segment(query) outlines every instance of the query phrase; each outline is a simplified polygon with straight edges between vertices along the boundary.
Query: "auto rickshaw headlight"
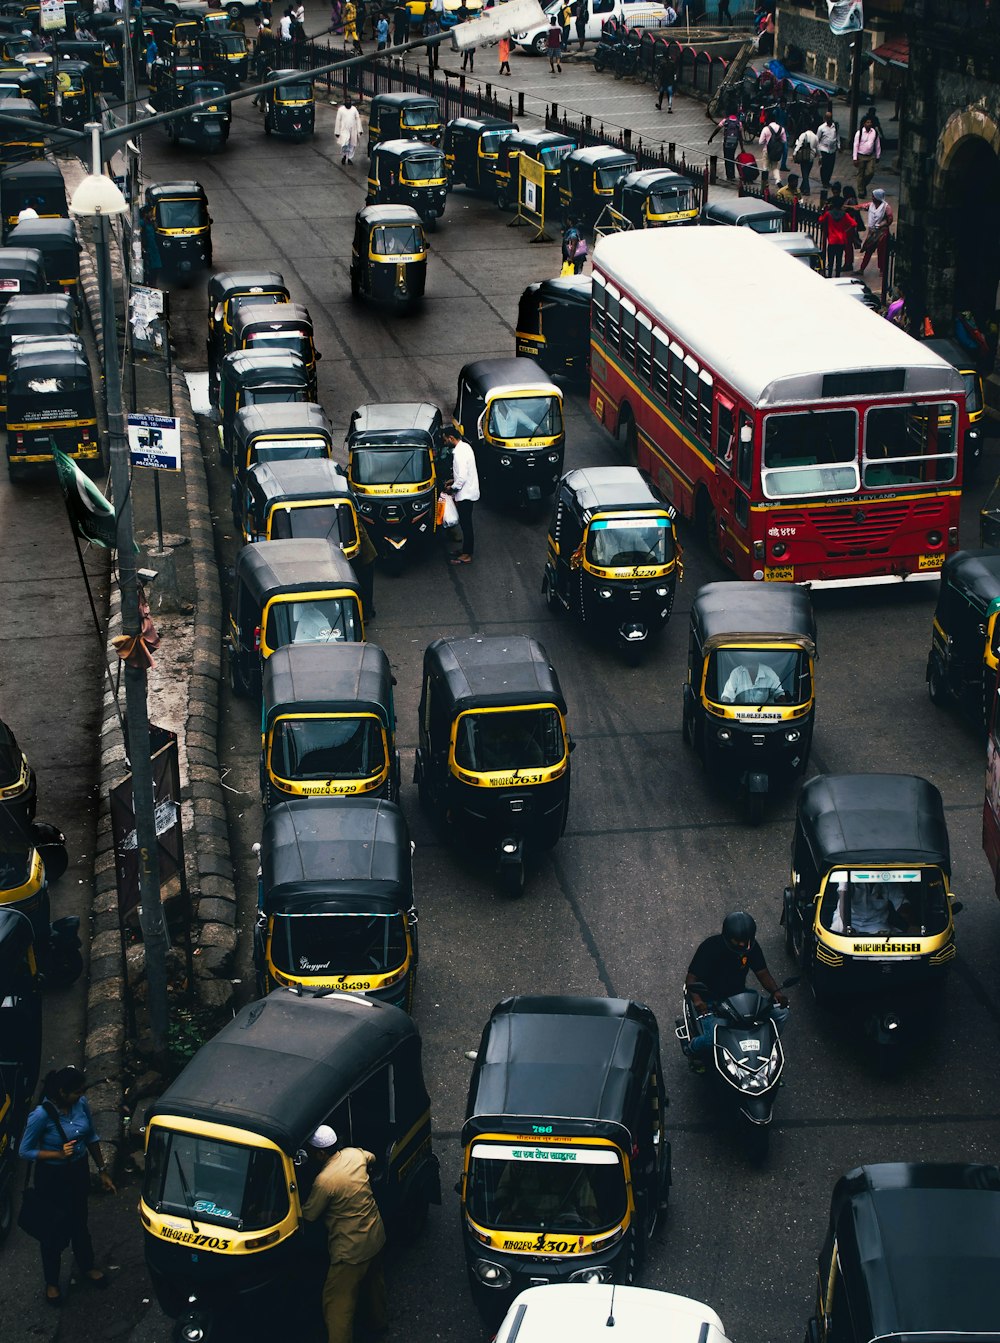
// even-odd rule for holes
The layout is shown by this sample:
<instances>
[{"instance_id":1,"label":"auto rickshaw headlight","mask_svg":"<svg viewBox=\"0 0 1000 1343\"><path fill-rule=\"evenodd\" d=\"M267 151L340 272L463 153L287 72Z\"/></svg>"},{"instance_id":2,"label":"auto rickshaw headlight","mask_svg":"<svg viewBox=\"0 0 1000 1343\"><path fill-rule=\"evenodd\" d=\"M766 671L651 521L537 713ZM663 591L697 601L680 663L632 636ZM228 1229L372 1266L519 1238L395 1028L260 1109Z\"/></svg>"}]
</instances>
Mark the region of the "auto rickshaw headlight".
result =
<instances>
[{"instance_id":1,"label":"auto rickshaw headlight","mask_svg":"<svg viewBox=\"0 0 1000 1343\"><path fill-rule=\"evenodd\" d=\"M799 730L792 729L787 731L784 733L786 742L791 743L797 742L800 738L801 734Z\"/></svg>"},{"instance_id":2,"label":"auto rickshaw headlight","mask_svg":"<svg viewBox=\"0 0 1000 1343\"><path fill-rule=\"evenodd\" d=\"M427 510L429 506L429 503L427 499L411 503L411 511L415 514L419 514Z\"/></svg>"},{"instance_id":3,"label":"auto rickshaw headlight","mask_svg":"<svg viewBox=\"0 0 1000 1343\"><path fill-rule=\"evenodd\" d=\"M501 467L509 467L511 464L511 460L508 456L504 456L499 459Z\"/></svg>"},{"instance_id":4,"label":"auto rickshaw headlight","mask_svg":"<svg viewBox=\"0 0 1000 1343\"><path fill-rule=\"evenodd\" d=\"M578 1283L602 1283L610 1281L612 1277L612 1270L610 1265L596 1265L575 1272L570 1275L568 1281Z\"/></svg>"},{"instance_id":5,"label":"auto rickshaw headlight","mask_svg":"<svg viewBox=\"0 0 1000 1343\"><path fill-rule=\"evenodd\" d=\"M180 1331L180 1337L183 1343L201 1343L205 1336L205 1331L203 1326L199 1320L193 1320L184 1324Z\"/></svg>"},{"instance_id":6,"label":"auto rickshaw headlight","mask_svg":"<svg viewBox=\"0 0 1000 1343\"><path fill-rule=\"evenodd\" d=\"M612 590L607 588L598 589L598 596L603 599L611 599L613 595Z\"/></svg>"},{"instance_id":7,"label":"auto rickshaw headlight","mask_svg":"<svg viewBox=\"0 0 1000 1343\"><path fill-rule=\"evenodd\" d=\"M550 453L548 456L548 461L551 463L557 463L559 460L559 453Z\"/></svg>"},{"instance_id":8,"label":"auto rickshaw headlight","mask_svg":"<svg viewBox=\"0 0 1000 1343\"><path fill-rule=\"evenodd\" d=\"M372 514L374 510L373 506L370 502L366 502L358 499L357 504L358 511L367 516Z\"/></svg>"},{"instance_id":9,"label":"auto rickshaw headlight","mask_svg":"<svg viewBox=\"0 0 1000 1343\"><path fill-rule=\"evenodd\" d=\"M480 1282L485 1286L499 1289L503 1289L509 1286L511 1282L511 1274L504 1266L485 1260L476 1260L473 1269Z\"/></svg>"},{"instance_id":10,"label":"auto rickshaw headlight","mask_svg":"<svg viewBox=\"0 0 1000 1343\"><path fill-rule=\"evenodd\" d=\"M658 597L663 598L667 597L669 594L669 588L665 587L658 587L655 589L655 593Z\"/></svg>"},{"instance_id":11,"label":"auto rickshaw headlight","mask_svg":"<svg viewBox=\"0 0 1000 1343\"><path fill-rule=\"evenodd\" d=\"M731 731L726 728L721 728L717 730L717 740L724 742L728 742L731 738Z\"/></svg>"}]
</instances>

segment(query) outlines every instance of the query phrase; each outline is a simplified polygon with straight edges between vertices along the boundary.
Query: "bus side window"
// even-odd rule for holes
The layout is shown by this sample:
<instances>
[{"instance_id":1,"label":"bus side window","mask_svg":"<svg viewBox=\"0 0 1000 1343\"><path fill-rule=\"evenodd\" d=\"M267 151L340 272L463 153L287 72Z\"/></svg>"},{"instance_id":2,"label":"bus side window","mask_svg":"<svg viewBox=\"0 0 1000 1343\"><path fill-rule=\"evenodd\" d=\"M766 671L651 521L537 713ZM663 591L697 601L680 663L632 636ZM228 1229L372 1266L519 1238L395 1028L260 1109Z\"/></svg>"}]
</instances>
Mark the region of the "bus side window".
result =
<instances>
[{"instance_id":1,"label":"bus side window","mask_svg":"<svg viewBox=\"0 0 1000 1343\"><path fill-rule=\"evenodd\" d=\"M593 276L591 315L593 330L602 338L605 334L605 286L598 276Z\"/></svg>"},{"instance_id":2,"label":"bus side window","mask_svg":"<svg viewBox=\"0 0 1000 1343\"><path fill-rule=\"evenodd\" d=\"M719 466L728 472L732 472L735 447L735 430L734 409L731 404L719 398L716 407L716 424L715 453Z\"/></svg>"},{"instance_id":3,"label":"bus side window","mask_svg":"<svg viewBox=\"0 0 1000 1343\"><path fill-rule=\"evenodd\" d=\"M618 291L609 287L606 291L606 315L605 338L607 346L613 350L618 350L619 342L620 305Z\"/></svg>"},{"instance_id":4,"label":"bus side window","mask_svg":"<svg viewBox=\"0 0 1000 1343\"><path fill-rule=\"evenodd\" d=\"M751 417L745 412L741 412L739 419L738 467L737 472L738 480L748 491L752 489L753 479L752 475L753 465L753 423Z\"/></svg>"},{"instance_id":5,"label":"bus side window","mask_svg":"<svg viewBox=\"0 0 1000 1343\"><path fill-rule=\"evenodd\" d=\"M622 299L621 305L620 353L623 361L628 368L634 368L635 362L636 336L636 311L634 306L628 299Z\"/></svg>"},{"instance_id":6,"label":"bus side window","mask_svg":"<svg viewBox=\"0 0 1000 1343\"><path fill-rule=\"evenodd\" d=\"M689 355L685 361L684 368L684 383L683 414L684 420L698 433L698 403L699 369L697 362Z\"/></svg>"},{"instance_id":7,"label":"bus side window","mask_svg":"<svg viewBox=\"0 0 1000 1343\"><path fill-rule=\"evenodd\" d=\"M671 342L670 351L670 401L671 407L679 416L683 408L683 387L684 353L680 346L675 342Z\"/></svg>"},{"instance_id":8,"label":"bus side window","mask_svg":"<svg viewBox=\"0 0 1000 1343\"><path fill-rule=\"evenodd\" d=\"M653 365L652 386L655 393L666 406L669 393L669 346L667 338L663 333L657 330L653 334Z\"/></svg>"},{"instance_id":9,"label":"bus side window","mask_svg":"<svg viewBox=\"0 0 1000 1343\"><path fill-rule=\"evenodd\" d=\"M699 387L698 430L701 438L706 445L711 445L713 381L711 375L707 370L702 369L699 378Z\"/></svg>"},{"instance_id":10,"label":"bus side window","mask_svg":"<svg viewBox=\"0 0 1000 1343\"><path fill-rule=\"evenodd\" d=\"M648 318L639 313L637 320L638 324L637 333L637 370L640 382L649 387L652 381L652 328Z\"/></svg>"}]
</instances>

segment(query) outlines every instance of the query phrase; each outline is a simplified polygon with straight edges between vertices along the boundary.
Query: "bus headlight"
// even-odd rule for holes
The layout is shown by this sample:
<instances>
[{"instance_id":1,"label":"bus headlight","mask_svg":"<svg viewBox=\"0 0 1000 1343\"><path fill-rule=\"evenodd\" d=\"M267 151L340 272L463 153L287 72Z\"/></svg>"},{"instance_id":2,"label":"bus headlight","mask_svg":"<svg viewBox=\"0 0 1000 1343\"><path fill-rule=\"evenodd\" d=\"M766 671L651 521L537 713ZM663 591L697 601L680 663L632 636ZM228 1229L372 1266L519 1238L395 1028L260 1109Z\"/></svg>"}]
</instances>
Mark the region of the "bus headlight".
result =
<instances>
[{"instance_id":1,"label":"bus headlight","mask_svg":"<svg viewBox=\"0 0 1000 1343\"><path fill-rule=\"evenodd\" d=\"M476 1260L473 1265L473 1270L481 1283L489 1288L503 1289L509 1286L511 1282L511 1274L504 1266L485 1260Z\"/></svg>"},{"instance_id":2,"label":"bus headlight","mask_svg":"<svg viewBox=\"0 0 1000 1343\"><path fill-rule=\"evenodd\" d=\"M778 541L773 544L772 549L772 556L776 558L781 558L786 554L787 548L784 542Z\"/></svg>"},{"instance_id":3,"label":"bus headlight","mask_svg":"<svg viewBox=\"0 0 1000 1343\"><path fill-rule=\"evenodd\" d=\"M926 538L928 545L932 547L940 546L943 538L941 532L936 530L932 530L927 533Z\"/></svg>"}]
</instances>

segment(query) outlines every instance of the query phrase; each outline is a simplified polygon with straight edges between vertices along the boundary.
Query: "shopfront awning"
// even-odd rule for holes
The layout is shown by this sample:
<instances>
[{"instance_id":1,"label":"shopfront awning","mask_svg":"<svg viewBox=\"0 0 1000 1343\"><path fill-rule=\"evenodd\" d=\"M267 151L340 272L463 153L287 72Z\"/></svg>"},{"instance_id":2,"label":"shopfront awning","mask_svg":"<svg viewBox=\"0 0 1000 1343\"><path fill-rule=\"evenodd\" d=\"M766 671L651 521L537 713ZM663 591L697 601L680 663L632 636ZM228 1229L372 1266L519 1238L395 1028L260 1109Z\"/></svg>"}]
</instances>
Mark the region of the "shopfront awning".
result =
<instances>
[{"instance_id":1,"label":"shopfront awning","mask_svg":"<svg viewBox=\"0 0 1000 1343\"><path fill-rule=\"evenodd\" d=\"M876 64L897 69L906 70L909 64L909 45L907 36L892 37L878 47L867 52L867 57Z\"/></svg>"}]
</instances>

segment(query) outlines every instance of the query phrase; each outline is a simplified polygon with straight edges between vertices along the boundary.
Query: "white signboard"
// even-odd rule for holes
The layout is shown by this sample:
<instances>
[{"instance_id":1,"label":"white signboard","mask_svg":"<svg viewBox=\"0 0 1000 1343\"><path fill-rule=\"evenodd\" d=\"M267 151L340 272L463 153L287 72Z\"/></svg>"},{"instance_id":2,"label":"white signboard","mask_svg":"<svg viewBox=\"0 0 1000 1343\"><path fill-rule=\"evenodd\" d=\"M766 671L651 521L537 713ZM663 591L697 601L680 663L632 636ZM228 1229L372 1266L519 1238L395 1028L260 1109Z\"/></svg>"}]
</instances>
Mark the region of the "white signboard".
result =
<instances>
[{"instance_id":1,"label":"white signboard","mask_svg":"<svg viewBox=\"0 0 1000 1343\"><path fill-rule=\"evenodd\" d=\"M56 31L65 30L66 26L65 6L62 0L41 0L40 7L40 31Z\"/></svg>"},{"instance_id":2,"label":"white signboard","mask_svg":"<svg viewBox=\"0 0 1000 1343\"><path fill-rule=\"evenodd\" d=\"M128 415L128 436L131 462L132 466L177 471L181 469L181 442L178 418L144 413L133 413Z\"/></svg>"},{"instance_id":3,"label":"white signboard","mask_svg":"<svg viewBox=\"0 0 1000 1343\"><path fill-rule=\"evenodd\" d=\"M507 0L507 3L497 4L474 19L458 25L451 30L453 48L460 50L494 42L502 36L536 27L546 27L547 21L538 0Z\"/></svg>"}]
</instances>

